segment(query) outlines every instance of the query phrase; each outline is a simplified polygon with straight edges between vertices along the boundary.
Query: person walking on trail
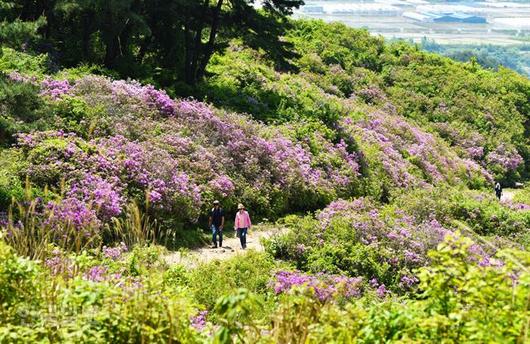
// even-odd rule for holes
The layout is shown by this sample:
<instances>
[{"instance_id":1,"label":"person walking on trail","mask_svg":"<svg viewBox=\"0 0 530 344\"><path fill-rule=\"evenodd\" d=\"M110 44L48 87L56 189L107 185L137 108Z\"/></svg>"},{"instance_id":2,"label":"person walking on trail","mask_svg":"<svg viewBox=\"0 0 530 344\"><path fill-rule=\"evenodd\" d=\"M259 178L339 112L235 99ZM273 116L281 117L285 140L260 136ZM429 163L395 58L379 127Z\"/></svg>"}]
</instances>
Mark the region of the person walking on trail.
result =
<instances>
[{"instance_id":1,"label":"person walking on trail","mask_svg":"<svg viewBox=\"0 0 530 344\"><path fill-rule=\"evenodd\" d=\"M495 191L496 197L500 200L502 196L502 188L499 182L496 182L495 187Z\"/></svg>"},{"instance_id":2,"label":"person walking on trail","mask_svg":"<svg viewBox=\"0 0 530 344\"><path fill-rule=\"evenodd\" d=\"M224 225L225 220L224 215L224 210L220 207L220 203L217 199L213 203L213 207L209 215L209 226L212 232L212 244L213 242L212 248L217 248L217 235L219 238L219 247L222 247L222 243L223 237L222 232Z\"/></svg>"},{"instance_id":3,"label":"person walking on trail","mask_svg":"<svg viewBox=\"0 0 530 344\"><path fill-rule=\"evenodd\" d=\"M242 249L246 249L246 239L247 233L251 226L251 222L250 217L243 204L239 203L238 206L238 211L235 217L234 228L237 232L237 235L240 239Z\"/></svg>"}]
</instances>

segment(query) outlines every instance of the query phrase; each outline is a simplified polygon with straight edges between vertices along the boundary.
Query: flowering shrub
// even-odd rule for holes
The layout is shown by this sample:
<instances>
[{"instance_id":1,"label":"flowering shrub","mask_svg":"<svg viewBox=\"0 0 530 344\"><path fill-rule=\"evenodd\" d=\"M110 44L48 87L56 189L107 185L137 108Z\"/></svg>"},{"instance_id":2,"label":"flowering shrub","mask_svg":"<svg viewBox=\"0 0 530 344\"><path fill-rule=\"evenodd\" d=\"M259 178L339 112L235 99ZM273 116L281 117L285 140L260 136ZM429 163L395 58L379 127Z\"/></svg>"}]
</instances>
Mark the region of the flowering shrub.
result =
<instances>
[{"instance_id":1,"label":"flowering shrub","mask_svg":"<svg viewBox=\"0 0 530 344\"><path fill-rule=\"evenodd\" d=\"M97 217L95 210L90 208L86 203L75 198L66 198L58 202L50 201L47 206L50 216L47 221L51 228L62 234L62 230L71 226L88 237L96 233L92 232L98 229L101 223Z\"/></svg>"},{"instance_id":2,"label":"flowering shrub","mask_svg":"<svg viewBox=\"0 0 530 344\"><path fill-rule=\"evenodd\" d=\"M428 255L429 251L436 248L447 236L455 232L448 224L453 222L436 211L431 211L424 217L421 212L406 207L402 210L393 206L381 206L366 198L359 198L351 201L337 200L318 213L315 220L308 218L294 218L286 220L293 228L292 232L271 240L267 245L267 251L276 257L294 262L299 269L316 273L324 272L352 276L361 276L370 281L371 286L379 296L385 296L388 290L408 291L416 287L418 280L414 270L430 263ZM495 252L478 244L473 247L475 263L486 264L492 261L491 256ZM302 278L300 283L306 283L308 279ZM424 207L430 207L428 203L423 202Z\"/></svg>"},{"instance_id":3,"label":"flowering shrub","mask_svg":"<svg viewBox=\"0 0 530 344\"><path fill-rule=\"evenodd\" d=\"M496 172L504 173L516 170L523 162L523 158L519 154L515 148L507 146L503 144L498 146L495 150L491 152L487 155L486 160L492 167L496 169Z\"/></svg>"},{"instance_id":4,"label":"flowering shrub","mask_svg":"<svg viewBox=\"0 0 530 344\"><path fill-rule=\"evenodd\" d=\"M394 185L401 187L410 187L416 185L422 185L426 181L432 183L466 181L476 179L482 179L483 184L487 181L492 181L491 175L484 169L474 162L460 158L441 142L437 140L433 135L425 132L419 128L411 125L400 117L386 115L382 113L371 113L367 119L356 122L349 118L343 120L344 125L360 142L361 146L372 146L377 150L377 155L370 158L369 163L378 164ZM373 149L366 148L367 152Z\"/></svg>"},{"instance_id":5,"label":"flowering shrub","mask_svg":"<svg viewBox=\"0 0 530 344\"><path fill-rule=\"evenodd\" d=\"M90 140L83 138L84 132L78 134L60 130L18 134L18 146L27 157L28 165L20 173L41 186L50 185L59 187L64 180L66 197L84 202L87 208L96 213L99 221L106 223L113 217L120 216L124 204L131 201L149 201L150 206L161 215L178 212L177 222L196 221L199 215L213 198L226 198L229 205L241 200L266 216L280 214L288 210L312 209L323 205L336 193L352 192L360 175L359 155L342 141L334 144L323 138L319 139L325 152L314 155L305 144L291 140L278 131L251 121L243 116L216 111L206 104L190 100L173 101L163 92L135 82L115 81L100 77L88 76L71 83L45 80L42 91L60 103L62 94L79 98L90 107L104 109L98 120L103 124L93 131L95 137Z\"/></svg>"},{"instance_id":6,"label":"flowering shrub","mask_svg":"<svg viewBox=\"0 0 530 344\"><path fill-rule=\"evenodd\" d=\"M121 242L118 246L112 247L108 247L104 246L102 249L103 253L103 256L110 259L115 260L119 259L122 255L124 253L128 251L128 249L125 243Z\"/></svg>"},{"instance_id":7,"label":"flowering shrub","mask_svg":"<svg viewBox=\"0 0 530 344\"><path fill-rule=\"evenodd\" d=\"M45 79L41 85L41 90L42 88L41 95L43 96L47 96L55 100L59 99L62 95L67 94L70 92L71 87L70 83L66 80L61 80Z\"/></svg>"},{"instance_id":8,"label":"flowering shrub","mask_svg":"<svg viewBox=\"0 0 530 344\"><path fill-rule=\"evenodd\" d=\"M294 287L302 287L310 289L318 300L322 302L329 301L334 298L341 297L346 298L359 297L361 294L361 288L362 278L352 278L343 276L319 275L315 276L303 274L298 272L280 271L275 274L275 280L273 283L273 289L276 294L285 293L289 292Z\"/></svg>"},{"instance_id":9,"label":"flowering shrub","mask_svg":"<svg viewBox=\"0 0 530 344\"><path fill-rule=\"evenodd\" d=\"M203 311L200 311L197 315L192 317L191 320L191 326L196 329L196 330L201 331L205 328L206 324L206 320L208 313L207 309Z\"/></svg>"}]
</instances>

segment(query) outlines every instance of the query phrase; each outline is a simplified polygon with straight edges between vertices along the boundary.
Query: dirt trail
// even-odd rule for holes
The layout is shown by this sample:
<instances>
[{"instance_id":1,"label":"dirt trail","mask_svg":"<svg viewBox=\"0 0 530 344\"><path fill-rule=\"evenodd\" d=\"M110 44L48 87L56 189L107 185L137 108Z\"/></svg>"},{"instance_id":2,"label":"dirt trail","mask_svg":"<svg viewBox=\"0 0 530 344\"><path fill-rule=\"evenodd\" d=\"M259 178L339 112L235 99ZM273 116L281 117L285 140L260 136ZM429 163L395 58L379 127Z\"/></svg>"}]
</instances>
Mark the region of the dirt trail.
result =
<instances>
[{"instance_id":1,"label":"dirt trail","mask_svg":"<svg viewBox=\"0 0 530 344\"><path fill-rule=\"evenodd\" d=\"M511 189L504 189L502 193L501 200L501 202L511 202L517 192L517 190Z\"/></svg>"},{"instance_id":2,"label":"dirt trail","mask_svg":"<svg viewBox=\"0 0 530 344\"><path fill-rule=\"evenodd\" d=\"M181 250L176 252L172 252L164 257L168 264L181 264L188 267L192 267L214 260L223 260L231 258L237 255L243 255L249 250L261 251L265 250L260 239L265 238L269 238L285 231L285 228L279 228L268 225L256 225L251 228L247 235L247 250L241 249L239 238L226 235L227 234L234 234L229 232L234 232L233 229L225 228L223 243L223 247L214 249L207 246L191 250Z\"/></svg>"}]
</instances>

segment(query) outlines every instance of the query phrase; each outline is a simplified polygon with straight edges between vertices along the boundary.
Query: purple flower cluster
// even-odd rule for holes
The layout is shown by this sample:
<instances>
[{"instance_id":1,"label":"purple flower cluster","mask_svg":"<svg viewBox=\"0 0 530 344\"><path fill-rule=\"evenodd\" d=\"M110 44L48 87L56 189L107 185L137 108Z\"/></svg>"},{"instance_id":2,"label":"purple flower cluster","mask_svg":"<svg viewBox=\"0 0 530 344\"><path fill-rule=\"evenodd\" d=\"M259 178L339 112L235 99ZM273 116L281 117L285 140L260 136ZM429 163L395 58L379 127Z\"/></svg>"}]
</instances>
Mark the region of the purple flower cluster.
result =
<instances>
[{"instance_id":1,"label":"purple flower cluster","mask_svg":"<svg viewBox=\"0 0 530 344\"><path fill-rule=\"evenodd\" d=\"M328 206L318 213L317 218L320 222L323 229L327 228L331 221L334 217L350 213L362 212L372 208L373 204L368 200L364 198L358 198L352 201L348 201L341 199L331 202Z\"/></svg>"},{"instance_id":2,"label":"purple flower cluster","mask_svg":"<svg viewBox=\"0 0 530 344\"><path fill-rule=\"evenodd\" d=\"M197 330L197 331L201 331L205 328L208 314L208 310L203 310L205 311L201 311L195 316L191 317L191 326Z\"/></svg>"},{"instance_id":3,"label":"purple flower cluster","mask_svg":"<svg viewBox=\"0 0 530 344\"><path fill-rule=\"evenodd\" d=\"M144 86L135 81L129 81L119 80L110 82L108 79L98 78L103 82L108 85L114 100L120 103L126 103L131 101L131 99L135 99L141 103L145 104L148 107L154 109L164 116L173 116L175 113L175 102L169 97L165 91L161 90L157 90L151 85Z\"/></svg>"},{"instance_id":4,"label":"purple flower cluster","mask_svg":"<svg viewBox=\"0 0 530 344\"><path fill-rule=\"evenodd\" d=\"M52 275L65 275L71 277L73 274L73 262L68 258L62 256L61 250L55 250L52 252L53 256L45 260L44 264L49 268Z\"/></svg>"},{"instance_id":5,"label":"purple flower cluster","mask_svg":"<svg viewBox=\"0 0 530 344\"><path fill-rule=\"evenodd\" d=\"M35 85L37 85L37 78L35 77L31 77L20 73L16 71L13 71L7 74L8 78L12 81L22 83L27 83Z\"/></svg>"},{"instance_id":6,"label":"purple flower cluster","mask_svg":"<svg viewBox=\"0 0 530 344\"><path fill-rule=\"evenodd\" d=\"M101 219L109 219L118 215L122 212L123 198L120 194L120 187L115 183L113 184L99 176L86 173L83 177L73 183L70 188L67 194L68 197L75 197L90 205L99 214Z\"/></svg>"},{"instance_id":7,"label":"purple flower cluster","mask_svg":"<svg viewBox=\"0 0 530 344\"><path fill-rule=\"evenodd\" d=\"M401 286L407 289L411 288L419 282L418 278L414 276L405 275L401 277L400 282Z\"/></svg>"},{"instance_id":8,"label":"purple flower cluster","mask_svg":"<svg viewBox=\"0 0 530 344\"><path fill-rule=\"evenodd\" d=\"M119 242L121 243L117 246L113 247L108 247L104 246L102 249L104 257L114 260L118 260L122 255L123 253L128 251L128 249L124 242Z\"/></svg>"},{"instance_id":9,"label":"purple flower cluster","mask_svg":"<svg viewBox=\"0 0 530 344\"><path fill-rule=\"evenodd\" d=\"M50 97L50 98L55 100L60 99L62 95L70 93L71 86L68 80L61 80L45 79L41 84L41 95Z\"/></svg>"},{"instance_id":10,"label":"purple flower cluster","mask_svg":"<svg viewBox=\"0 0 530 344\"><path fill-rule=\"evenodd\" d=\"M371 87L365 88L357 92L357 95L363 99L366 103L372 104L377 103L386 99L386 96L384 92L380 89L376 87L372 86Z\"/></svg>"},{"instance_id":11,"label":"purple flower cluster","mask_svg":"<svg viewBox=\"0 0 530 344\"><path fill-rule=\"evenodd\" d=\"M354 136L359 137L363 144L372 146L377 148L379 152L378 159L383 170L396 185L404 187L416 185L421 185L424 179L433 183L441 181L451 181L455 178L468 179L469 175L479 175L487 180L489 176L487 172L476 164L462 159L452 152L431 134L425 132L407 122L399 116L392 116L377 112L369 115L366 120L355 122L347 119L343 121L343 125ZM463 170L467 174L461 174Z\"/></svg>"},{"instance_id":12,"label":"purple flower cluster","mask_svg":"<svg viewBox=\"0 0 530 344\"><path fill-rule=\"evenodd\" d=\"M171 116L175 115L175 102L169 97L165 91L161 90L156 90L153 86L150 85L142 87L143 98L146 103L151 106L157 109L162 114L167 116Z\"/></svg>"},{"instance_id":13,"label":"purple flower cluster","mask_svg":"<svg viewBox=\"0 0 530 344\"><path fill-rule=\"evenodd\" d=\"M482 135L472 130L459 130L449 123L444 122L442 123L436 123L434 126L438 133L460 151L460 155L478 161L482 159L484 155L486 140Z\"/></svg>"},{"instance_id":14,"label":"purple flower cluster","mask_svg":"<svg viewBox=\"0 0 530 344\"><path fill-rule=\"evenodd\" d=\"M385 284L379 282L376 278L372 278L369 282L369 285L374 289L376 294L379 298L383 298L388 294L390 293L386 288Z\"/></svg>"},{"instance_id":15,"label":"purple flower cluster","mask_svg":"<svg viewBox=\"0 0 530 344\"><path fill-rule=\"evenodd\" d=\"M351 298L360 296L361 292L362 278L353 278L344 276L320 274L318 275L310 275L295 271L281 271L275 274L275 280L272 284L274 290L276 294L286 293L295 287L307 288L313 292L315 297L322 302L329 301L335 298L340 297Z\"/></svg>"},{"instance_id":16,"label":"purple flower cluster","mask_svg":"<svg viewBox=\"0 0 530 344\"><path fill-rule=\"evenodd\" d=\"M272 199L271 194L280 190L290 197L300 194L313 195L347 189L359 176L359 155L346 145L344 141L334 144L323 138L318 139L324 149L317 156L313 155L306 144L289 139L278 130L252 121L244 116L216 111L206 104L191 100L174 101L163 92L133 81L112 81L106 78L90 76L77 80L73 85L47 80L42 87L53 97L60 97L63 91L86 102L90 107L98 107L105 113L94 133L95 139L87 141L73 134L59 131L23 134L18 137L18 144L30 159L26 173L35 183L60 186L61 180L66 180L66 197L83 201L102 223L120 215L124 204L129 201L131 196L145 195L151 207L168 211L179 209L178 215L181 220L194 221L202 209L204 196L210 197L229 198L244 192L261 201Z\"/></svg>"},{"instance_id":17,"label":"purple flower cluster","mask_svg":"<svg viewBox=\"0 0 530 344\"><path fill-rule=\"evenodd\" d=\"M232 195L235 190L235 187L230 177L229 177L225 175L221 175L210 181L209 184L213 191L217 193L223 197L228 197Z\"/></svg>"},{"instance_id":18,"label":"purple flower cluster","mask_svg":"<svg viewBox=\"0 0 530 344\"><path fill-rule=\"evenodd\" d=\"M66 196L70 205L77 200L79 204L84 204L90 213L95 213L100 221L106 222L112 218L120 215L130 190L138 188L148 191L153 206L169 209L179 206L188 219L193 220L196 216L201 203L201 191L187 173L178 169L179 162L166 151L153 147L146 143L131 142L121 135L97 139L87 142L73 134L65 134L61 132L41 132L33 134L19 135L19 146L29 152L37 147L55 145L55 148L46 150L47 156L40 156L39 160L29 166L27 172L32 180L42 181L48 184L58 184L63 177L67 182ZM73 222L80 225L79 219ZM185 213L186 207L192 209Z\"/></svg>"},{"instance_id":19,"label":"purple flower cluster","mask_svg":"<svg viewBox=\"0 0 530 344\"><path fill-rule=\"evenodd\" d=\"M52 201L48 203L47 208L49 216L47 220L47 224L59 231L67 229L64 227L72 227L78 230L82 230L85 235L88 236L92 234L94 230L99 228L101 224L100 220L97 217L95 210L90 208L86 203L76 198L66 198L57 203Z\"/></svg>"},{"instance_id":20,"label":"purple flower cluster","mask_svg":"<svg viewBox=\"0 0 530 344\"><path fill-rule=\"evenodd\" d=\"M350 223L356 238L361 243L379 248L381 253L385 252L390 258L388 262L393 266L413 268L424 265L427 260L427 251L434 248L443 241L446 235L453 233L450 229L446 229L434 218L427 221L420 221L397 210L392 218L382 214L377 206L365 198L360 198L352 201L338 200L333 202L316 216L322 228L322 235L333 236L333 221L337 220L341 223Z\"/></svg>"},{"instance_id":21,"label":"purple flower cluster","mask_svg":"<svg viewBox=\"0 0 530 344\"><path fill-rule=\"evenodd\" d=\"M491 152L487 155L486 160L489 164L501 167L505 171L512 171L518 168L523 162L523 158L519 154L515 148L502 144L498 146L495 150Z\"/></svg>"},{"instance_id":22,"label":"purple flower cluster","mask_svg":"<svg viewBox=\"0 0 530 344\"><path fill-rule=\"evenodd\" d=\"M90 269L84 276L87 280L95 282L101 282L106 280L107 278L107 274L108 270L105 266L98 265L91 268Z\"/></svg>"}]
</instances>

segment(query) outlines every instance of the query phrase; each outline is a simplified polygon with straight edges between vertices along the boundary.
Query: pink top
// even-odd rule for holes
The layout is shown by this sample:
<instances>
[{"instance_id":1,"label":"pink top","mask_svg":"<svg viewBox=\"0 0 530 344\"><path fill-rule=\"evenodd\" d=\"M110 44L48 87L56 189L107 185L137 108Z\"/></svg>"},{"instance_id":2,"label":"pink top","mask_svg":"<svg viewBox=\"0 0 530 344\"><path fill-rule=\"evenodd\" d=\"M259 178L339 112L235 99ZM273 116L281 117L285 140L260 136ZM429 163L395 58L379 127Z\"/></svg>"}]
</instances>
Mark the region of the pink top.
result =
<instances>
[{"instance_id":1,"label":"pink top","mask_svg":"<svg viewBox=\"0 0 530 344\"><path fill-rule=\"evenodd\" d=\"M248 212L244 210L243 212L238 211L236 214L234 226L236 229L239 228L250 228L251 226L251 221Z\"/></svg>"}]
</instances>

